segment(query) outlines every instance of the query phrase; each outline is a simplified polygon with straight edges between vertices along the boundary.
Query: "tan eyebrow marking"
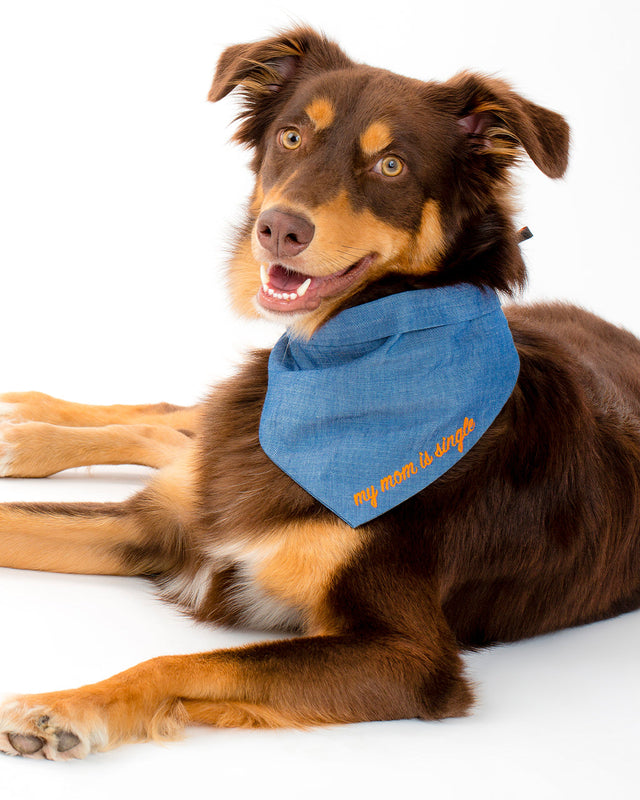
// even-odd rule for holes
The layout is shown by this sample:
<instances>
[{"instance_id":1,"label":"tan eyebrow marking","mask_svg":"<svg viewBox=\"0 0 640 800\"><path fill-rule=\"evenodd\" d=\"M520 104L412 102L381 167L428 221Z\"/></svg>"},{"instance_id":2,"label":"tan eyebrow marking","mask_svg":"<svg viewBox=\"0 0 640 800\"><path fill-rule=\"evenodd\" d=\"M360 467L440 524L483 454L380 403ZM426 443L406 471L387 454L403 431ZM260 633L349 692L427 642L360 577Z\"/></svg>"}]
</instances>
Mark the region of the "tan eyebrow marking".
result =
<instances>
[{"instance_id":1,"label":"tan eyebrow marking","mask_svg":"<svg viewBox=\"0 0 640 800\"><path fill-rule=\"evenodd\" d=\"M383 150L391 144L393 137L390 129L387 123L382 121L375 121L369 125L367 129L360 135L360 145L365 155L371 156Z\"/></svg>"},{"instance_id":2,"label":"tan eyebrow marking","mask_svg":"<svg viewBox=\"0 0 640 800\"><path fill-rule=\"evenodd\" d=\"M319 97L313 100L305 109L305 112L313 124L316 130L322 130L328 127L333 123L335 116L335 109L333 105L328 99Z\"/></svg>"}]
</instances>

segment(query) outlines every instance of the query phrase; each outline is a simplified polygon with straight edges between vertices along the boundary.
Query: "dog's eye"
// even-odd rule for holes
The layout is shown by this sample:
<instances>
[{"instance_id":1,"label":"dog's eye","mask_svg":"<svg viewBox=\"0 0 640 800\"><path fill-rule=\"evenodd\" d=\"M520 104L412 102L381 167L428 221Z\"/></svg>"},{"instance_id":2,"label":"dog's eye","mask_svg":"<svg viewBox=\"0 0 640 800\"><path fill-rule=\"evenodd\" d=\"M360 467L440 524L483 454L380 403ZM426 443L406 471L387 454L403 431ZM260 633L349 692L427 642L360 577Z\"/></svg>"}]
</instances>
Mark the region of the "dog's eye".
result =
<instances>
[{"instance_id":1,"label":"dog's eye","mask_svg":"<svg viewBox=\"0 0 640 800\"><path fill-rule=\"evenodd\" d=\"M294 150L301 146L302 140L302 136L298 130L291 128L280 131L279 138L280 144L285 148L289 150Z\"/></svg>"},{"instance_id":2,"label":"dog's eye","mask_svg":"<svg viewBox=\"0 0 640 800\"><path fill-rule=\"evenodd\" d=\"M404 164L401 159L395 156L386 156L378 161L374 167L374 171L389 177L395 177L401 174L404 168Z\"/></svg>"}]
</instances>

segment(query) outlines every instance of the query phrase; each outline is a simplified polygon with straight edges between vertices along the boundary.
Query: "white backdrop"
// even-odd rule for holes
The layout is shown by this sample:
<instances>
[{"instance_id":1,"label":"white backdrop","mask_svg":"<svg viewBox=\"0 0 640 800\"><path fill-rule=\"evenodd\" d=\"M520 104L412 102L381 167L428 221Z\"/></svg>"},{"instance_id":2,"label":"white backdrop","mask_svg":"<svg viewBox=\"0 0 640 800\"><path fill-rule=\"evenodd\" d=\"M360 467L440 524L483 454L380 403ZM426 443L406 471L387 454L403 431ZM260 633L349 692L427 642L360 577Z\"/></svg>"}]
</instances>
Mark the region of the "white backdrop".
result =
<instances>
[{"instance_id":1,"label":"white backdrop","mask_svg":"<svg viewBox=\"0 0 640 800\"><path fill-rule=\"evenodd\" d=\"M340 41L352 57L416 77L445 79L464 67L502 75L530 99L566 114L573 131L571 168L565 180L553 183L531 167L522 168L522 221L535 235L524 247L531 276L525 299L550 297L574 300L639 334L637 234L640 112L638 101L640 10L632 0L484 4L471 0L354 4L300 0L289 5L253 0L222 6L214 0L77 0L0 0L0 223L1 317L5 340L0 367L0 391L35 389L86 402L195 402L215 380L229 373L251 344L272 342L280 332L264 323L238 322L228 310L222 269L231 225L237 221L250 185L246 153L228 143L235 106L229 99L215 106L205 101L217 57L224 46L261 37L295 20L313 24ZM303 733L195 732L176 746L137 745L67 766L5 759L0 762L1 797L22 800L46 792L48 798L172 796L179 790L298 798L357 792L375 797L421 795L527 798L630 796L640 728L640 614L468 657L470 672L479 682L480 704L473 718L436 724L409 722L354 726ZM197 627L154 600L144 582L0 570L0 588L5 610L1 628L0 691L34 691L61 688L95 680L153 655L231 645L253 637ZM127 497L144 479L144 470L114 468L66 473L47 481L1 481L0 500Z\"/></svg>"}]
</instances>

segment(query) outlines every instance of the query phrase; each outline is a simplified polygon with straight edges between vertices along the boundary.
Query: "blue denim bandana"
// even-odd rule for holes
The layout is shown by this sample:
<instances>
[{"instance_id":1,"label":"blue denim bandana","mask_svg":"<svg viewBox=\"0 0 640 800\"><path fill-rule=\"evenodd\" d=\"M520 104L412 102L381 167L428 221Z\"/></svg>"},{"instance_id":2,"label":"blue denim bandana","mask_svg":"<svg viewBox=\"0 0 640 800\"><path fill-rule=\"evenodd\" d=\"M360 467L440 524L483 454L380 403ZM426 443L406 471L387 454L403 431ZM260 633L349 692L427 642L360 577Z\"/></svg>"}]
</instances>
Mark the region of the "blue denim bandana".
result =
<instances>
[{"instance_id":1,"label":"blue denim bandana","mask_svg":"<svg viewBox=\"0 0 640 800\"><path fill-rule=\"evenodd\" d=\"M260 424L260 444L270 459L304 489L353 528L367 522L412 497L451 468L475 444L497 416L513 390L519 371L519 360L506 319L495 292L466 285L406 292L348 309L326 323L306 342L285 334L275 345L269 360L269 384Z\"/></svg>"}]
</instances>

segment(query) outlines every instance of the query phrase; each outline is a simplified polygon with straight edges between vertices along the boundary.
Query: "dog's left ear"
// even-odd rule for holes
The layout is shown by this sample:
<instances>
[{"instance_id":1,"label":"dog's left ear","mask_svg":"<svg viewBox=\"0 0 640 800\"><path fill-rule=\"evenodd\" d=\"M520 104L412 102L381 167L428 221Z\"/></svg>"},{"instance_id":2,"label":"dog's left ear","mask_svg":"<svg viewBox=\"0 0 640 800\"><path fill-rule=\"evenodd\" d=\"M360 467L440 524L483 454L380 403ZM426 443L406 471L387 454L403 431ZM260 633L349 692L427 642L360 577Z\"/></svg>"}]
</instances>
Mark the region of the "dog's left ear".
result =
<instances>
[{"instance_id":1,"label":"dog's left ear","mask_svg":"<svg viewBox=\"0 0 640 800\"><path fill-rule=\"evenodd\" d=\"M225 50L220 57L208 99L215 102L223 98L238 86L242 91L243 109L237 118L243 121L234 137L236 141L253 146L257 145L265 129L275 116L279 107L291 93L298 80L311 74L347 66L352 63L338 46L310 28L300 27L265 40L232 46Z\"/></svg>"},{"instance_id":2,"label":"dog's left ear","mask_svg":"<svg viewBox=\"0 0 640 800\"><path fill-rule=\"evenodd\" d=\"M473 153L485 156L496 166L509 166L517 159L519 148L523 148L539 169L551 178L560 178L567 168L569 151L569 127L562 116L529 101L520 96L501 80L469 73L463 73L436 88L436 94L439 104L457 116L459 124L466 135L469 147Z\"/></svg>"}]
</instances>

